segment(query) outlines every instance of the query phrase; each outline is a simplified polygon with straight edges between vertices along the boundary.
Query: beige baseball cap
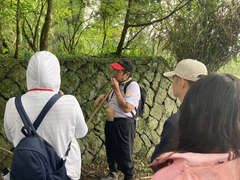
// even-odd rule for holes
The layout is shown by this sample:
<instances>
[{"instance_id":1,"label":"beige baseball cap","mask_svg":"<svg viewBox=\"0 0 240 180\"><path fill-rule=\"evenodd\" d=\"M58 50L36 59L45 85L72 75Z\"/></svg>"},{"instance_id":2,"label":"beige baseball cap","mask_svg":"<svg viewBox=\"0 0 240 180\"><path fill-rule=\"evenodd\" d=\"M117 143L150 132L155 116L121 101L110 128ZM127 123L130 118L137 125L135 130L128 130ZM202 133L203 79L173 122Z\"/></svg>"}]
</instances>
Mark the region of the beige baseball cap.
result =
<instances>
[{"instance_id":1,"label":"beige baseball cap","mask_svg":"<svg viewBox=\"0 0 240 180\"><path fill-rule=\"evenodd\" d=\"M207 75L208 73L206 66L201 62L197 60L189 59L183 59L177 64L175 70L170 72L165 72L163 75L167 77L171 77L175 75L176 75L183 78L187 80L193 81L197 81L199 79L199 75Z\"/></svg>"}]
</instances>

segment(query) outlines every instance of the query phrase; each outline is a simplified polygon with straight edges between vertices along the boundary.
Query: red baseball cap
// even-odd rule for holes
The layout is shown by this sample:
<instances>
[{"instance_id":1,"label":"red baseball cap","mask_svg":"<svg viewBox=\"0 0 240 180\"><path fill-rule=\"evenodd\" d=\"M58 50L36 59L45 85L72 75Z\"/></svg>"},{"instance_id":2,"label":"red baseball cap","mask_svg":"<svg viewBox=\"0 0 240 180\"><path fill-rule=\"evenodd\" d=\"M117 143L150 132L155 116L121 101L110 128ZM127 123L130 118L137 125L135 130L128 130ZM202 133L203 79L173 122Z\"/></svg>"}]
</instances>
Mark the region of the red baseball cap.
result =
<instances>
[{"instance_id":1,"label":"red baseball cap","mask_svg":"<svg viewBox=\"0 0 240 180\"><path fill-rule=\"evenodd\" d=\"M123 71L132 73L133 71L133 66L131 61L126 59L119 59L121 60L115 63L110 64L111 67L117 70L121 70Z\"/></svg>"},{"instance_id":2,"label":"red baseball cap","mask_svg":"<svg viewBox=\"0 0 240 180\"><path fill-rule=\"evenodd\" d=\"M125 69L122 65L117 62L118 63L114 63L110 64L111 66L112 67L117 70L125 70Z\"/></svg>"}]
</instances>

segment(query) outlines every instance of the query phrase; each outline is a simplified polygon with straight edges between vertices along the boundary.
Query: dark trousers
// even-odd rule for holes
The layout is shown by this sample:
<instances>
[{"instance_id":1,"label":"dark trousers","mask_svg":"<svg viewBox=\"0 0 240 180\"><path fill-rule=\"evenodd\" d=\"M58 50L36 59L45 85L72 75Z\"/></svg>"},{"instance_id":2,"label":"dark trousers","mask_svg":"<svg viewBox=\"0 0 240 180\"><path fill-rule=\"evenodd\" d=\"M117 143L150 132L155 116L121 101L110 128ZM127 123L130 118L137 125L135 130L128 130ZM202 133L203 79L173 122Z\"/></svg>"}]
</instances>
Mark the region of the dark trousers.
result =
<instances>
[{"instance_id":1,"label":"dark trousers","mask_svg":"<svg viewBox=\"0 0 240 180\"><path fill-rule=\"evenodd\" d=\"M107 159L110 171L115 171L120 170L126 176L133 176L134 174L134 167L133 152L134 140L136 132L136 122L134 119L126 118L114 118L114 121L112 122L107 121L105 125L105 142Z\"/></svg>"}]
</instances>

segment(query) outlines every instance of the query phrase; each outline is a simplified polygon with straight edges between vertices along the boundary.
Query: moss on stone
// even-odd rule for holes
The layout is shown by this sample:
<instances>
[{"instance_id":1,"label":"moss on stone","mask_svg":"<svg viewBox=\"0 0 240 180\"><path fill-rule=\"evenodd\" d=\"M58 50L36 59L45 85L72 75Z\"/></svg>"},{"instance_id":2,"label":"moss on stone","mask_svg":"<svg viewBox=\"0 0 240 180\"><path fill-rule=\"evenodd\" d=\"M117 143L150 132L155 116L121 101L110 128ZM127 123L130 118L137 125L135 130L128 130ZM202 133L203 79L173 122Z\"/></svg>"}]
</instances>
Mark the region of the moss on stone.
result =
<instances>
[{"instance_id":1,"label":"moss on stone","mask_svg":"<svg viewBox=\"0 0 240 180\"><path fill-rule=\"evenodd\" d=\"M142 142L143 143L140 137L139 138L139 134L136 134L134 146L134 151L135 153L140 151L142 146Z\"/></svg>"},{"instance_id":2,"label":"moss on stone","mask_svg":"<svg viewBox=\"0 0 240 180\"><path fill-rule=\"evenodd\" d=\"M6 100L4 100L4 99L0 97L0 130L3 126L2 127L3 122L4 112L6 104Z\"/></svg>"},{"instance_id":3,"label":"moss on stone","mask_svg":"<svg viewBox=\"0 0 240 180\"><path fill-rule=\"evenodd\" d=\"M64 64L65 67L71 71L75 72L77 70L82 66L85 62L78 60L79 61L68 60L70 61L65 61Z\"/></svg>"},{"instance_id":4,"label":"moss on stone","mask_svg":"<svg viewBox=\"0 0 240 180\"><path fill-rule=\"evenodd\" d=\"M167 94L166 90L165 90L160 87L157 92L155 100L155 103L158 103L159 105L163 104L165 99L166 99L167 95Z\"/></svg>"},{"instance_id":5,"label":"moss on stone","mask_svg":"<svg viewBox=\"0 0 240 180\"><path fill-rule=\"evenodd\" d=\"M9 71L5 68L0 68L0 80L1 80L5 79L6 73Z\"/></svg>"},{"instance_id":6,"label":"moss on stone","mask_svg":"<svg viewBox=\"0 0 240 180\"><path fill-rule=\"evenodd\" d=\"M62 80L61 84L61 88L64 92L68 94L72 94L77 88L79 85L79 79L75 73L73 72L68 72L66 73L65 73L62 75L61 82Z\"/></svg>"},{"instance_id":7,"label":"moss on stone","mask_svg":"<svg viewBox=\"0 0 240 180\"><path fill-rule=\"evenodd\" d=\"M5 97L5 98L9 98L14 96L19 95L21 94L21 90L19 88L16 83L9 79L4 79L0 84L0 91L1 95Z\"/></svg>"}]
</instances>

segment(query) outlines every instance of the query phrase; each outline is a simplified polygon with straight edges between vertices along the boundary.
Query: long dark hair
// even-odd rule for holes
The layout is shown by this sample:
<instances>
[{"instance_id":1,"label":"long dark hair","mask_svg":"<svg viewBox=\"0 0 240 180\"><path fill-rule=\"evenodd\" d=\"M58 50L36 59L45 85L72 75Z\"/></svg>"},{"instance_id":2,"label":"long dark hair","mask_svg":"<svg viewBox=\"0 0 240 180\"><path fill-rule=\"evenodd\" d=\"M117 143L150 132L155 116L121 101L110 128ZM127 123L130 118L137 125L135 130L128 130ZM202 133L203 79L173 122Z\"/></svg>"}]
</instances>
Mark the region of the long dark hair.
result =
<instances>
[{"instance_id":1,"label":"long dark hair","mask_svg":"<svg viewBox=\"0 0 240 180\"><path fill-rule=\"evenodd\" d=\"M226 74L219 74L215 73L202 78L192 85L185 97L181 107L181 114L179 122L179 140L178 151L187 152L209 153L214 152L224 153L233 150L240 150L240 80L232 75Z\"/></svg>"}]
</instances>

